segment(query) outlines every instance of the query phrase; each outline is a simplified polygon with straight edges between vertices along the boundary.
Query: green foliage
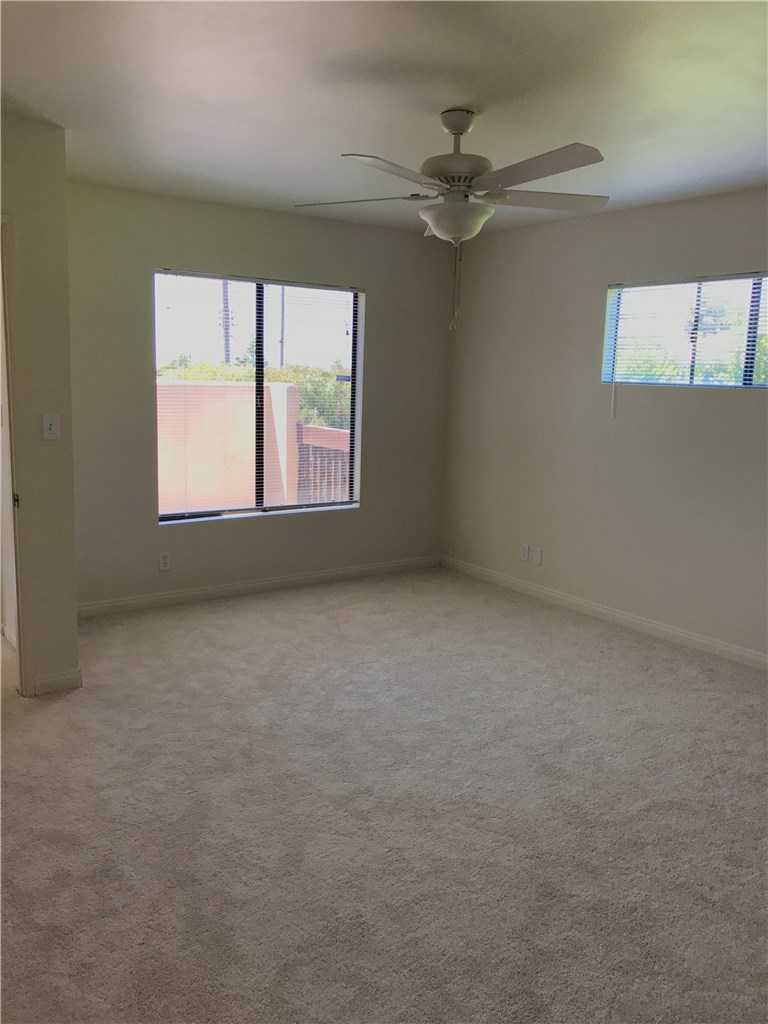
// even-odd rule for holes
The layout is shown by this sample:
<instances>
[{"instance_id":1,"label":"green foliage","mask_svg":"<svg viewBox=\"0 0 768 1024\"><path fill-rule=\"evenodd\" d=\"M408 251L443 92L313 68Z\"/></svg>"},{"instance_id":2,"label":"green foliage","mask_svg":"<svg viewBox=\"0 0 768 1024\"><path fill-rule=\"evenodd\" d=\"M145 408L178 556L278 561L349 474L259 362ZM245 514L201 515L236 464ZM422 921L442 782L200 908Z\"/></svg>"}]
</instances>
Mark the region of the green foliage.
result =
<instances>
[{"instance_id":1,"label":"green foliage","mask_svg":"<svg viewBox=\"0 0 768 1024\"><path fill-rule=\"evenodd\" d=\"M231 364L212 364L203 362L182 364L178 369L175 365L178 361L174 361L158 369L157 374L158 379L178 381L218 381L245 382L254 380L253 369Z\"/></svg>"},{"instance_id":2,"label":"green foliage","mask_svg":"<svg viewBox=\"0 0 768 1024\"><path fill-rule=\"evenodd\" d=\"M687 384L689 367L659 355L657 348L635 349L631 358L616 367L617 380L640 380L650 383ZM744 350L735 352L726 360L705 360L698 351L694 371L694 384L701 385L739 386L742 382L744 369ZM744 314L704 301L701 306L696 327L698 337L708 337L744 324ZM757 340L754 376L754 384L768 385L768 338L764 336ZM686 333L692 334L695 322L691 318L686 325Z\"/></svg>"},{"instance_id":3,"label":"green foliage","mask_svg":"<svg viewBox=\"0 0 768 1024\"><path fill-rule=\"evenodd\" d=\"M756 341L753 381L754 385L768 385L768 335L764 335ZM738 382L740 382L743 373L744 359L741 354L735 354L732 358L730 366L736 372Z\"/></svg>"},{"instance_id":4,"label":"green foliage","mask_svg":"<svg viewBox=\"0 0 768 1024\"><path fill-rule=\"evenodd\" d=\"M349 369L345 369L337 360L330 371L303 365L292 365L279 368L266 367L265 372L265 382L281 382L295 384L300 390L300 418L303 423L349 429L350 425L350 408L351 384L347 381L336 381L337 374L350 374Z\"/></svg>"},{"instance_id":5,"label":"green foliage","mask_svg":"<svg viewBox=\"0 0 768 1024\"><path fill-rule=\"evenodd\" d=\"M236 358L234 363L238 366L255 367L257 362L257 357L256 338L252 338L243 355Z\"/></svg>"},{"instance_id":6,"label":"green foliage","mask_svg":"<svg viewBox=\"0 0 768 1024\"><path fill-rule=\"evenodd\" d=\"M337 381L337 375L351 373L337 360L329 370L303 365L290 365L282 367L265 367L265 383L279 382L294 384L300 389L300 419L302 423L348 429L350 425L350 409L351 385L349 381ZM156 378L171 381L254 382L255 350L254 344L252 361L248 350L232 364L193 363L188 356L180 356L158 369Z\"/></svg>"},{"instance_id":7,"label":"green foliage","mask_svg":"<svg viewBox=\"0 0 768 1024\"><path fill-rule=\"evenodd\" d=\"M187 355L181 354L165 366L158 369L158 376L169 373L172 371L179 369L186 369L192 365L191 357Z\"/></svg>"},{"instance_id":8,"label":"green foliage","mask_svg":"<svg viewBox=\"0 0 768 1024\"><path fill-rule=\"evenodd\" d=\"M688 368L679 363L659 357L656 349L635 350L631 359L616 366L617 381L634 380L665 384L686 384L688 380ZM744 351L733 353L727 362L696 359L694 381L698 385L710 385L737 386L742 383L744 368ZM755 385L768 385L768 335L757 339L753 381Z\"/></svg>"},{"instance_id":9,"label":"green foliage","mask_svg":"<svg viewBox=\"0 0 768 1024\"><path fill-rule=\"evenodd\" d=\"M755 384L768 385L768 334L757 340L753 382Z\"/></svg>"},{"instance_id":10,"label":"green foliage","mask_svg":"<svg viewBox=\"0 0 768 1024\"><path fill-rule=\"evenodd\" d=\"M728 312L723 305L715 305L704 299L700 308L697 326L697 334L701 336L709 336L736 326L742 325L744 321L743 313ZM686 325L686 334L691 335L694 325L694 321L692 317Z\"/></svg>"},{"instance_id":11,"label":"green foliage","mask_svg":"<svg viewBox=\"0 0 768 1024\"><path fill-rule=\"evenodd\" d=\"M645 349L638 348L633 351L631 359L623 360L616 366L616 381L637 380L653 383L685 383L687 379L687 371L679 362L660 357L657 348L651 347Z\"/></svg>"},{"instance_id":12,"label":"green foliage","mask_svg":"<svg viewBox=\"0 0 768 1024\"><path fill-rule=\"evenodd\" d=\"M697 361L695 372L695 383L702 384L740 385L743 379L744 369L744 351L735 352L727 362L711 362ZM764 336L756 340L755 358L753 378L753 385L768 385L768 336Z\"/></svg>"}]
</instances>

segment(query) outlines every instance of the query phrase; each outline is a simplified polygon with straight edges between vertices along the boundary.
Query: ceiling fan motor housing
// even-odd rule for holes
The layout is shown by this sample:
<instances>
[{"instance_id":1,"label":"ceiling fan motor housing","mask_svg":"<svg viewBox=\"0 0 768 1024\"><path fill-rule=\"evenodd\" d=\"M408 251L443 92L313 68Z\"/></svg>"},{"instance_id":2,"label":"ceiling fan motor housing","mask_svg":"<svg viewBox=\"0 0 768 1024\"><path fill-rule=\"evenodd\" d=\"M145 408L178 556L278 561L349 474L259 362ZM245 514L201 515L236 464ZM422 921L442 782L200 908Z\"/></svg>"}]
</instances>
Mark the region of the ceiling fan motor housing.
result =
<instances>
[{"instance_id":1,"label":"ceiling fan motor housing","mask_svg":"<svg viewBox=\"0 0 768 1024\"><path fill-rule=\"evenodd\" d=\"M492 163L486 158L479 155L457 152L453 153L437 155L429 158L422 163L420 173L430 178L435 179L446 185L455 187L469 185L475 177L490 173L492 169Z\"/></svg>"},{"instance_id":2,"label":"ceiling fan motor housing","mask_svg":"<svg viewBox=\"0 0 768 1024\"><path fill-rule=\"evenodd\" d=\"M449 134L460 135L467 133L472 130L475 118L475 112L467 108L449 108L441 113L441 123L444 131Z\"/></svg>"}]
</instances>

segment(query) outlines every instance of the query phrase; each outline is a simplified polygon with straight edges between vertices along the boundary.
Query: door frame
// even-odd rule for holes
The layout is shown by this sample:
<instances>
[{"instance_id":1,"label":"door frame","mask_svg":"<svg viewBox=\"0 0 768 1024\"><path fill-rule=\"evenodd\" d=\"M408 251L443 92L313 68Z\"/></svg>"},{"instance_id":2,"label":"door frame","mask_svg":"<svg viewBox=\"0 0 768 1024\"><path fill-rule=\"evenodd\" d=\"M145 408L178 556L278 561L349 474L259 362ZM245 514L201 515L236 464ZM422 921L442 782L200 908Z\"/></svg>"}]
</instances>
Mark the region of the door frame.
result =
<instances>
[{"instance_id":1,"label":"door frame","mask_svg":"<svg viewBox=\"0 0 768 1024\"><path fill-rule=\"evenodd\" d=\"M13 292L15 239L13 219L3 213L0 217L0 304L2 339L5 370L5 393L2 397L4 417L3 429L7 433L10 455L10 475L12 498L12 548L13 552L16 611L16 651L18 663L19 693L24 693L24 642L21 594L22 586L19 568L19 546L18 542L19 526L18 507L14 498L17 492L17 477L15 461L12 367L9 322L9 296ZM7 500L4 494L2 500Z\"/></svg>"}]
</instances>

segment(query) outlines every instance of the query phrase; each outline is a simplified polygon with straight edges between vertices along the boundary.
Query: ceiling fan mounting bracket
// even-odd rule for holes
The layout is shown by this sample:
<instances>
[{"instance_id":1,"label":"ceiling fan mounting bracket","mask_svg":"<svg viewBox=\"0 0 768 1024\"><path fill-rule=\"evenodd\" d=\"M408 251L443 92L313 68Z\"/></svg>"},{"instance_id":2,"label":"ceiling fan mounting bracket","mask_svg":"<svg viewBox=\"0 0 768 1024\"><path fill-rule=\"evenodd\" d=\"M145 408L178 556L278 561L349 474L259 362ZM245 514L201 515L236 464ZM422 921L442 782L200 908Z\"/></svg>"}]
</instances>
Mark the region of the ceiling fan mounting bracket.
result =
<instances>
[{"instance_id":1,"label":"ceiling fan mounting bracket","mask_svg":"<svg viewBox=\"0 0 768 1024\"><path fill-rule=\"evenodd\" d=\"M471 110L463 108L451 108L442 112L440 116L443 129L446 133L454 135L462 135L472 130L475 118L475 112Z\"/></svg>"}]
</instances>

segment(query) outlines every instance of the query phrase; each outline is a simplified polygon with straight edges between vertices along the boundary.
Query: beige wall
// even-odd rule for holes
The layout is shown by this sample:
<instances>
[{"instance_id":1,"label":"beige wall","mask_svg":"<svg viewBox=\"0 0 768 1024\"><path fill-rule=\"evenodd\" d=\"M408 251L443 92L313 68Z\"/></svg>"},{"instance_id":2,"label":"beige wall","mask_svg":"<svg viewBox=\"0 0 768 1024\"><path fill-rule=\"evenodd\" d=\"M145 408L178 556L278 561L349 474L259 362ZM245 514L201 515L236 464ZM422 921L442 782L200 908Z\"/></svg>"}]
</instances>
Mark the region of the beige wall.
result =
<instances>
[{"instance_id":1,"label":"beige wall","mask_svg":"<svg viewBox=\"0 0 768 1024\"><path fill-rule=\"evenodd\" d=\"M610 418L611 388L600 381L606 286L766 269L766 196L759 189L742 192L487 235L467 245L464 260L462 327L455 340L450 428L451 442L445 546L449 556L514 578L753 651L766 649L766 392L628 386L618 389L616 420ZM543 547L543 566L520 562L522 543Z\"/></svg>"},{"instance_id":2,"label":"beige wall","mask_svg":"<svg viewBox=\"0 0 768 1024\"><path fill-rule=\"evenodd\" d=\"M610 387L599 383L606 286L617 281L632 282L765 269L765 196L751 191L485 235L465 247L461 331L448 342L451 250L410 234L73 184L69 196L76 498L80 600L84 605L440 554L528 583L751 651L766 649L766 393L626 387L619 390L616 420L610 418ZM355 286L366 289L362 509L158 527L156 520L156 455L151 288L155 267ZM542 567L519 561L522 542L544 548ZM449 344L453 345L453 393L446 417L445 378ZM158 574L157 552L172 554L173 570ZM446 497L441 490L446 436L450 446ZM443 545L437 530L445 506Z\"/></svg>"},{"instance_id":3,"label":"beige wall","mask_svg":"<svg viewBox=\"0 0 768 1024\"><path fill-rule=\"evenodd\" d=\"M66 207L63 130L28 118L4 117L2 124L2 214L9 218L3 230L5 265L15 482L20 498L17 527L20 592L19 614L22 693L29 695L80 685L77 657L75 548L74 537ZM59 413L63 439L44 443L41 433L42 413Z\"/></svg>"},{"instance_id":4,"label":"beige wall","mask_svg":"<svg viewBox=\"0 0 768 1024\"><path fill-rule=\"evenodd\" d=\"M450 317L450 248L415 234L72 183L69 189L71 312L79 601L88 604L357 566L439 556L446 404L448 324ZM361 508L158 526L157 491L152 272L157 268L359 287L366 290L363 393ZM156 564L159 551L171 552L173 570L160 574Z\"/></svg>"}]
</instances>

